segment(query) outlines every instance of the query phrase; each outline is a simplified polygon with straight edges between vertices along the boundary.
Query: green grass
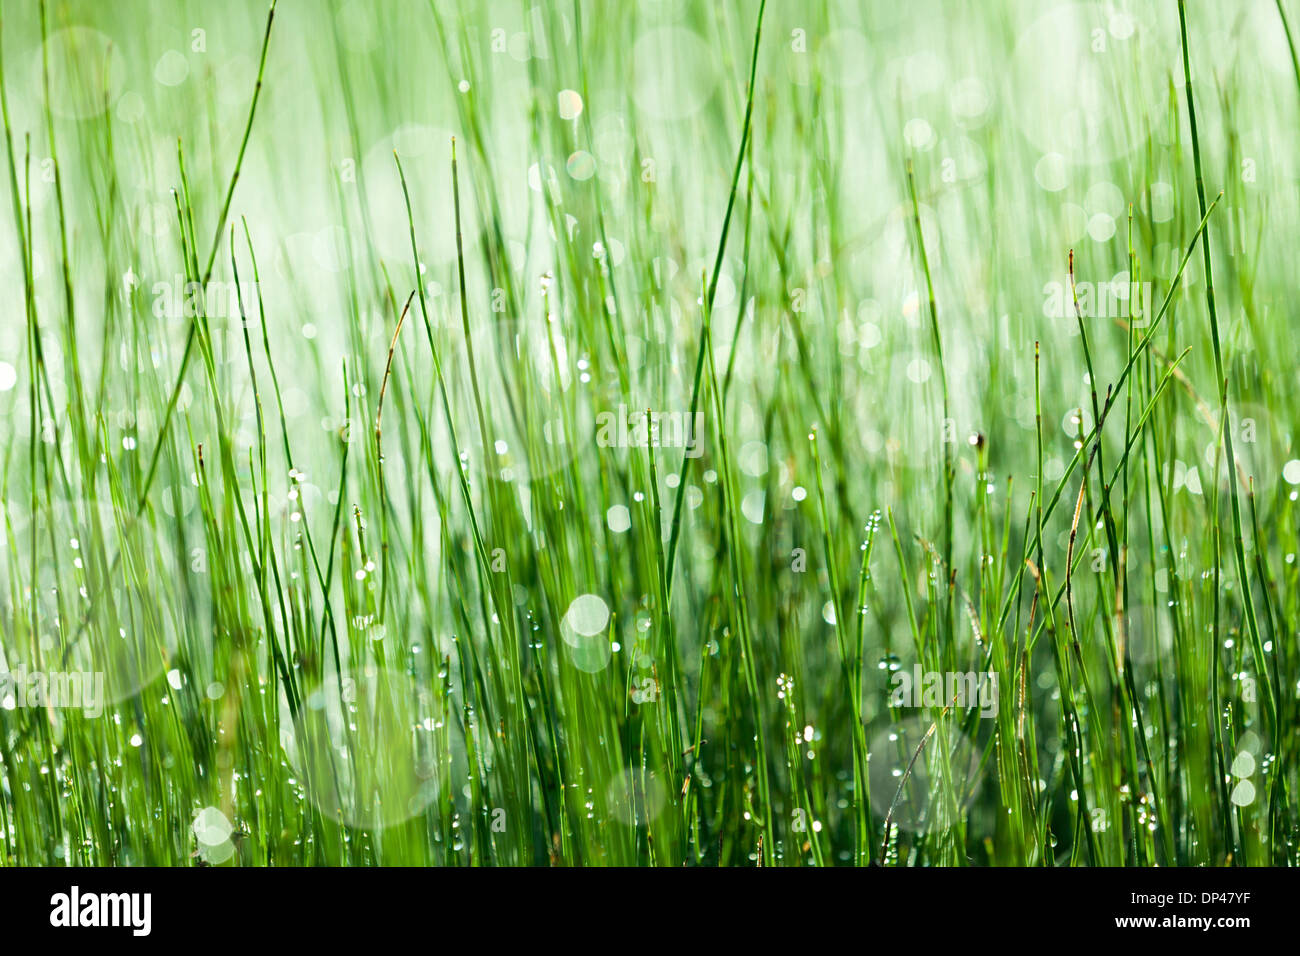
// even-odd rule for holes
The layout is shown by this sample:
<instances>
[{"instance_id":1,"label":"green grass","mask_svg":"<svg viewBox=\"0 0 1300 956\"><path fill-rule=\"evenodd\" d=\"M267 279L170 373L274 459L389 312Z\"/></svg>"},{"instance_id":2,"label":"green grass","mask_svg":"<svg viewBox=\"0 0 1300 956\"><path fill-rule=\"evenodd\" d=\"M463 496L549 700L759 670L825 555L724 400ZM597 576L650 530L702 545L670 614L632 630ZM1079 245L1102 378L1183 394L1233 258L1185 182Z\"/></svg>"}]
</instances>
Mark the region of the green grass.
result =
<instances>
[{"instance_id":1,"label":"green grass","mask_svg":"<svg viewBox=\"0 0 1300 956\"><path fill-rule=\"evenodd\" d=\"M0 488L0 674L101 674L104 708L40 705L0 682L0 862L22 865L1291 865L1299 862L1300 572L1300 380L1292 357L1292 250L1300 234L1300 76L1285 3L913 4L631 2L160 4L3 0L0 18L7 188L0 191ZM995 674L991 697L894 698L897 679L920 674Z\"/></svg>"}]
</instances>

